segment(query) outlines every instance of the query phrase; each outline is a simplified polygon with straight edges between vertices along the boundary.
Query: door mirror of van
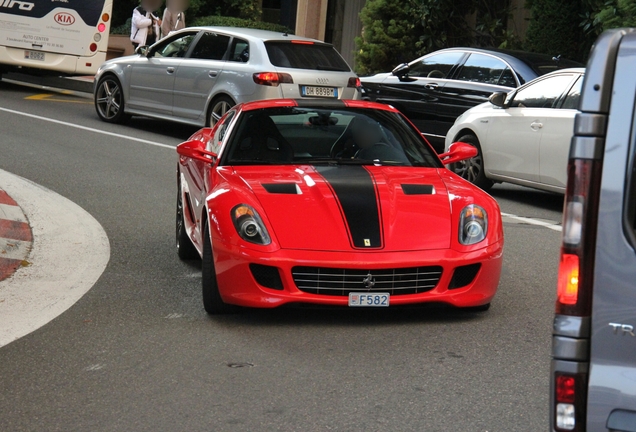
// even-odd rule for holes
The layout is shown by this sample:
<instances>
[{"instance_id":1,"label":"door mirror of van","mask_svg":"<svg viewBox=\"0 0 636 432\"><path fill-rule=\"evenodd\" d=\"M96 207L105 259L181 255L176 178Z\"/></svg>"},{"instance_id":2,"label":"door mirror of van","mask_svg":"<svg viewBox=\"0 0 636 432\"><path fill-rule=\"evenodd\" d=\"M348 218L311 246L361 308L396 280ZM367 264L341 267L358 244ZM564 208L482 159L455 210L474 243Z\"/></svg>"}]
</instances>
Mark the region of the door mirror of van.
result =
<instances>
[{"instance_id":1,"label":"door mirror of van","mask_svg":"<svg viewBox=\"0 0 636 432\"><path fill-rule=\"evenodd\" d=\"M503 92L496 92L492 94L491 95L488 100L493 105L502 108L505 106L506 96L507 98L507 93Z\"/></svg>"}]
</instances>

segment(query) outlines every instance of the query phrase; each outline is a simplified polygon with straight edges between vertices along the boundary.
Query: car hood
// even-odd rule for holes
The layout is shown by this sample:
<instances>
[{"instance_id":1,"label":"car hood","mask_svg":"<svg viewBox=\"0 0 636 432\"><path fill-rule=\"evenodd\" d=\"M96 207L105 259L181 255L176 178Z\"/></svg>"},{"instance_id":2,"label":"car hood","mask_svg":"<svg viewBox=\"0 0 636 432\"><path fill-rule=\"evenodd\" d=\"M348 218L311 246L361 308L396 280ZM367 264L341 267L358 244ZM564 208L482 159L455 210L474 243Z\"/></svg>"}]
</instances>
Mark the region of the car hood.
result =
<instances>
[{"instance_id":1,"label":"car hood","mask_svg":"<svg viewBox=\"0 0 636 432\"><path fill-rule=\"evenodd\" d=\"M261 215L271 229L281 248L290 249L306 249L324 251L350 251L357 250L380 251L407 251L450 248L451 234L451 209L446 187L436 168L428 168L344 165L324 166L295 165L271 167L234 167L235 173L251 190L259 202L265 215Z\"/></svg>"},{"instance_id":2,"label":"car hood","mask_svg":"<svg viewBox=\"0 0 636 432\"><path fill-rule=\"evenodd\" d=\"M390 73L380 73L373 75L369 76L361 77L360 78L362 84L369 83L380 83L387 79L389 77L394 76Z\"/></svg>"}]
</instances>

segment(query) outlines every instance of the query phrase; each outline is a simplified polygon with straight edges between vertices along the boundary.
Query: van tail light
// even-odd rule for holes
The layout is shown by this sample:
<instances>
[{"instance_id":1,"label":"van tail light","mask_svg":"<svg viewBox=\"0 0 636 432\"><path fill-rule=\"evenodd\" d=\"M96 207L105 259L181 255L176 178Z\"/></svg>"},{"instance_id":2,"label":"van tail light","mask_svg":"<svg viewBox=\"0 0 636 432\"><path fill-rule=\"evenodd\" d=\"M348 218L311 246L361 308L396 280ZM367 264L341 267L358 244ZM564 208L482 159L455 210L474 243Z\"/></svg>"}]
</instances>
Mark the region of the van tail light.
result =
<instances>
[{"instance_id":1,"label":"van tail light","mask_svg":"<svg viewBox=\"0 0 636 432\"><path fill-rule=\"evenodd\" d=\"M596 232L596 223L598 215L598 203L601 168L600 161L589 159L570 159L568 166L568 182L565 199L563 219L563 234L558 279L556 309L557 314L576 316L589 316L591 311L593 272Z\"/></svg>"},{"instance_id":2,"label":"van tail light","mask_svg":"<svg viewBox=\"0 0 636 432\"><path fill-rule=\"evenodd\" d=\"M256 84L268 86L277 86L281 83L286 83L293 84L293 79L291 75L286 73L268 72L262 72L253 74L253 79Z\"/></svg>"},{"instance_id":3,"label":"van tail light","mask_svg":"<svg viewBox=\"0 0 636 432\"><path fill-rule=\"evenodd\" d=\"M572 431L577 432L584 431L585 427L585 413L584 409L586 397L586 390L587 376L584 374L571 374L557 373L554 380L555 402L554 429L558 431Z\"/></svg>"},{"instance_id":4,"label":"van tail light","mask_svg":"<svg viewBox=\"0 0 636 432\"><path fill-rule=\"evenodd\" d=\"M361 82L359 77L350 77L348 81L347 87L352 88L360 88L361 86Z\"/></svg>"}]
</instances>

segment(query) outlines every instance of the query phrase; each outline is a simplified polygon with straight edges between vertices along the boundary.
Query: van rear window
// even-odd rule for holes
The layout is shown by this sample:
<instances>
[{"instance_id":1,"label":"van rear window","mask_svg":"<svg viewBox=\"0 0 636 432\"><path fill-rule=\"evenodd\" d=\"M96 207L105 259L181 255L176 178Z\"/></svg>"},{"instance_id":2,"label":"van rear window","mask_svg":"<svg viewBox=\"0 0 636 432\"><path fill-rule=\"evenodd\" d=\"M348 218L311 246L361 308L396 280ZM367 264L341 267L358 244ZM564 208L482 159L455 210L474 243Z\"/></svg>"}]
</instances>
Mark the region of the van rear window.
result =
<instances>
[{"instance_id":1,"label":"van rear window","mask_svg":"<svg viewBox=\"0 0 636 432\"><path fill-rule=\"evenodd\" d=\"M347 63L331 45L297 43L272 41L265 43L266 48L270 61L274 66L286 68L305 69L348 72L351 70Z\"/></svg>"}]
</instances>

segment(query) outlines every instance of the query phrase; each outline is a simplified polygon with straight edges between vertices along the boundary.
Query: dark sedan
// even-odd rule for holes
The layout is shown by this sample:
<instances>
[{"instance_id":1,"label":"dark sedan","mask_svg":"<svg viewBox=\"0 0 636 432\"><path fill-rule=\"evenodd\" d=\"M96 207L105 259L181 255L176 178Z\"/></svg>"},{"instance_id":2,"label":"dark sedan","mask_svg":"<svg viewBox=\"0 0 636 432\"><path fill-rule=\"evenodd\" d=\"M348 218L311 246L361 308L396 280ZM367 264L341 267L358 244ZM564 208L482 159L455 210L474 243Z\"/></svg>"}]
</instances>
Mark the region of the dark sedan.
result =
<instances>
[{"instance_id":1,"label":"dark sedan","mask_svg":"<svg viewBox=\"0 0 636 432\"><path fill-rule=\"evenodd\" d=\"M445 136L457 117L470 108L486 101L493 92L507 92L541 75L562 68L583 66L576 62L546 55L518 51L498 50L487 50L472 48L451 48L434 52L410 62L398 66L390 73L383 73L361 78L363 99L375 101L392 105L406 115L429 140L438 152L443 151Z\"/></svg>"}]
</instances>

